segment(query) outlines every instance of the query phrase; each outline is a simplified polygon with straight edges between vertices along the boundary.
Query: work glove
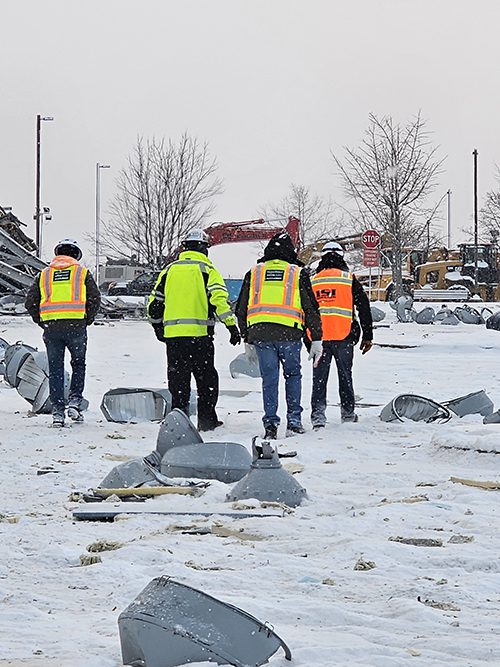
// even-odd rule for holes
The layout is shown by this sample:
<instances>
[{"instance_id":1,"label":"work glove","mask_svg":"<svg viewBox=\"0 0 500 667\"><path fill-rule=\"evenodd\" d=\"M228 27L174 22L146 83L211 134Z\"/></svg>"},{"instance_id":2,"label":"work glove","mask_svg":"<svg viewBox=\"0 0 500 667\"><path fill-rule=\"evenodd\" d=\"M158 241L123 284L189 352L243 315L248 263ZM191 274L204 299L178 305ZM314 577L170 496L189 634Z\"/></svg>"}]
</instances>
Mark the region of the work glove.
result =
<instances>
[{"instance_id":1,"label":"work glove","mask_svg":"<svg viewBox=\"0 0 500 667\"><path fill-rule=\"evenodd\" d=\"M245 343L245 354L250 365L258 364L258 358L255 346L247 343Z\"/></svg>"},{"instance_id":2,"label":"work glove","mask_svg":"<svg viewBox=\"0 0 500 667\"><path fill-rule=\"evenodd\" d=\"M369 351L372 348L373 344L371 340L368 340L364 339L361 341L360 348L361 350L363 355Z\"/></svg>"},{"instance_id":3,"label":"work glove","mask_svg":"<svg viewBox=\"0 0 500 667\"><path fill-rule=\"evenodd\" d=\"M235 325L231 325L227 327L230 334L230 344L234 346L240 344L241 342L241 336L238 327Z\"/></svg>"},{"instance_id":4,"label":"work glove","mask_svg":"<svg viewBox=\"0 0 500 667\"><path fill-rule=\"evenodd\" d=\"M323 351L322 341L312 341L310 347L308 359L313 361L313 365L315 368L318 364L322 355Z\"/></svg>"},{"instance_id":5,"label":"work glove","mask_svg":"<svg viewBox=\"0 0 500 667\"><path fill-rule=\"evenodd\" d=\"M164 330L162 325L158 325L160 326L153 326L154 332L157 339L161 342L165 342L164 334Z\"/></svg>"}]
</instances>

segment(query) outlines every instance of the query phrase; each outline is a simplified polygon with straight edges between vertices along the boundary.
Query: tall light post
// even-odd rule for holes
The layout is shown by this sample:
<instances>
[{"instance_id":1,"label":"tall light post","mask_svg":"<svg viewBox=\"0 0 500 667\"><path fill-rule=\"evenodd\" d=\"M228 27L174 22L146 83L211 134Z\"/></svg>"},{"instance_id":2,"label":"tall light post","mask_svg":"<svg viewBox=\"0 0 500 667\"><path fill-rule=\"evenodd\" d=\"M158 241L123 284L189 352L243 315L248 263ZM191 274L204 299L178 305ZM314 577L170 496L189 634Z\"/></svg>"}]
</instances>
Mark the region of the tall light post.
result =
<instances>
[{"instance_id":1,"label":"tall light post","mask_svg":"<svg viewBox=\"0 0 500 667\"><path fill-rule=\"evenodd\" d=\"M452 192L449 188L446 194L447 196L447 247L449 251L451 248L451 196Z\"/></svg>"},{"instance_id":2,"label":"tall light post","mask_svg":"<svg viewBox=\"0 0 500 667\"><path fill-rule=\"evenodd\" d=\"M40 200L41 178L41 125L42 121L53 121L55 118L46 116L44 117L39 114L36 117L36 195L35 214L36 240L36 255L39 259L41 256L40 242L41 238L41 221Z\"/></svg>"},{"instance_id":3,"label":"tall light post","mask_svg":"<svg viewBox=\"0 0 500 667\"><path fill-rule=\"evenodd\" d=\"M474 272L475 284L478 285L478 203L477 188L478 184L477 179L477 164L478 152L475 148L472 153L473 157L473 185L474 217Z\"/></svg>"},{"instance_id":4,"label":"tall light post","mask_svg":"<svg viewBox=\"0 0 500 667\"><path fill-rule=\"evenodd\" d=\"M95 268L95 276L98 287L100 283L99 277L100 271L100 193L100 169L109 169L111 165L96 163L96 201L95 224L95 259L96 263Z\"/></svg>"},{"instance_id":5,"label":"tall light post","mask_svg":"<svg viewBox=\"0 0 500 667\"><path fill-rule=\"evenodd\" d=\"M44 223L52 220L51 212L49 207L43 207L40 213L40 218L41 222L40 227L40 242L39 246L40 258L43 253L43 227Z\"/></svg>"}]
</instances>

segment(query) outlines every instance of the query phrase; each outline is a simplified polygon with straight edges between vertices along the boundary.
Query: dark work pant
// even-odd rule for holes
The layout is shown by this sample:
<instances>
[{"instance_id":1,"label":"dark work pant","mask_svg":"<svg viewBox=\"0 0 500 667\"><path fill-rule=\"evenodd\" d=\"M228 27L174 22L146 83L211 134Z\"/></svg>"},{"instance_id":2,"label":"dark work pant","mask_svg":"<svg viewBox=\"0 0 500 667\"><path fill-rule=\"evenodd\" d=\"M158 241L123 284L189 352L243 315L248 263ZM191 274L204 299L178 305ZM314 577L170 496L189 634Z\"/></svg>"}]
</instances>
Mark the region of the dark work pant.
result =
<instances>
[{"instance_id":1,"label":"dark work pant","mask_svg":"<svg viewBox=\"0 0 500 667\"><path fill-rule=\"evenodd\" d=\"M219 384L218 374L214 365L214 346L213 339L208 336L201 337L181 337L166 339L168 388L172 396L172 408L178 408L188 415L189 411L191 375L193 375L196 383L198 395L198 424L203 425L214 425L217 421L216 406L218 398Z\"/></svg>"},{"instance_id":2,"label":"dark work pant","mask_svg":"<svg viewBox=\"0 0 500 667\"><path fill-rule=\"evenodd\" d=\"M69 394L69 404L80 408L85 382L87 335L86 328L79 327L75 332L69 329L64 330L44 329L43 338L47 352L49 368L49 387L53 413L63 413L65 409L64 382L64 358L66 348L70 352L72 372Z\"/></svg>"},{"instance_id":3,"label":"dark work pant","mask_svg":"<svg viewBox=\"0 0 500 667\"><path fill-rule=\"evenodd\" d=\"M351 416L354 412L355 400L352 376L353 352L354 347L352 342L344 341L323 341L323 354L317 367L313 368L313 384L311 402L311 420L314 425L324 425L326 421L327 387L332 357L335 359L338 376L338 385L342 417Z\"/></svg>"}]
</instances>

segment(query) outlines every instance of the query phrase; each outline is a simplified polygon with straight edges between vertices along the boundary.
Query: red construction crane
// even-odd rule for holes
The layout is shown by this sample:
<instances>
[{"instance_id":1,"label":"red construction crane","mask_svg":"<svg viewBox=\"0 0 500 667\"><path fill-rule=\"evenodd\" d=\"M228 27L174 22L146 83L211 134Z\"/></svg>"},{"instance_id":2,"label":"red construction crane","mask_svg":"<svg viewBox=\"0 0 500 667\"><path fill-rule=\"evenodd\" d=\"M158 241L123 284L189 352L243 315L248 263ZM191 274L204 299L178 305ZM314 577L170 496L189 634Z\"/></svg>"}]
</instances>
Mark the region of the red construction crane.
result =
<instances>
[{"instance_id":1,"label":"red construction crane","mask_svg":"<svg viewBox=\"0 0 500 667\"><path fill-rule=\"evenodd\" d=\"M204 229L209 237L211 246L228 243L270 239L277 233L281 231L287 231L292 240L293 244L297 247L299 243L300 220L296 217L290 216L286 225L269 226L269 222L278 222L276 221L267 221L260 219L238 222L215 223Z\"/></svg>"}]
</instances>

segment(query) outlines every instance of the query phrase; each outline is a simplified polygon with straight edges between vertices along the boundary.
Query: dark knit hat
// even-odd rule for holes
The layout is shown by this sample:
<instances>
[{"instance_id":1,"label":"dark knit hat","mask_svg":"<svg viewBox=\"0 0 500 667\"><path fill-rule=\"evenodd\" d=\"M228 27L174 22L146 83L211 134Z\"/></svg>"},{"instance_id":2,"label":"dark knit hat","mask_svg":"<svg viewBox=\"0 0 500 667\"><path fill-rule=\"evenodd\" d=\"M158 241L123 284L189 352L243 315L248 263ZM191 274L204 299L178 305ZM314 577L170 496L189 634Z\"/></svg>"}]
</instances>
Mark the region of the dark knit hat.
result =
<instances>
[{"instance_id":1,"label":"dark knit hat","mask_svg":"<svg viewBox=\"0 0 500 667\"><path fill-rule=\"evenodd\" d=\"M285 230L274 235L270 240L264 250L264 261L275 259L280 259L294 264L297 260L297 254L291 238Z\"/></svg>"}]
</instances>

